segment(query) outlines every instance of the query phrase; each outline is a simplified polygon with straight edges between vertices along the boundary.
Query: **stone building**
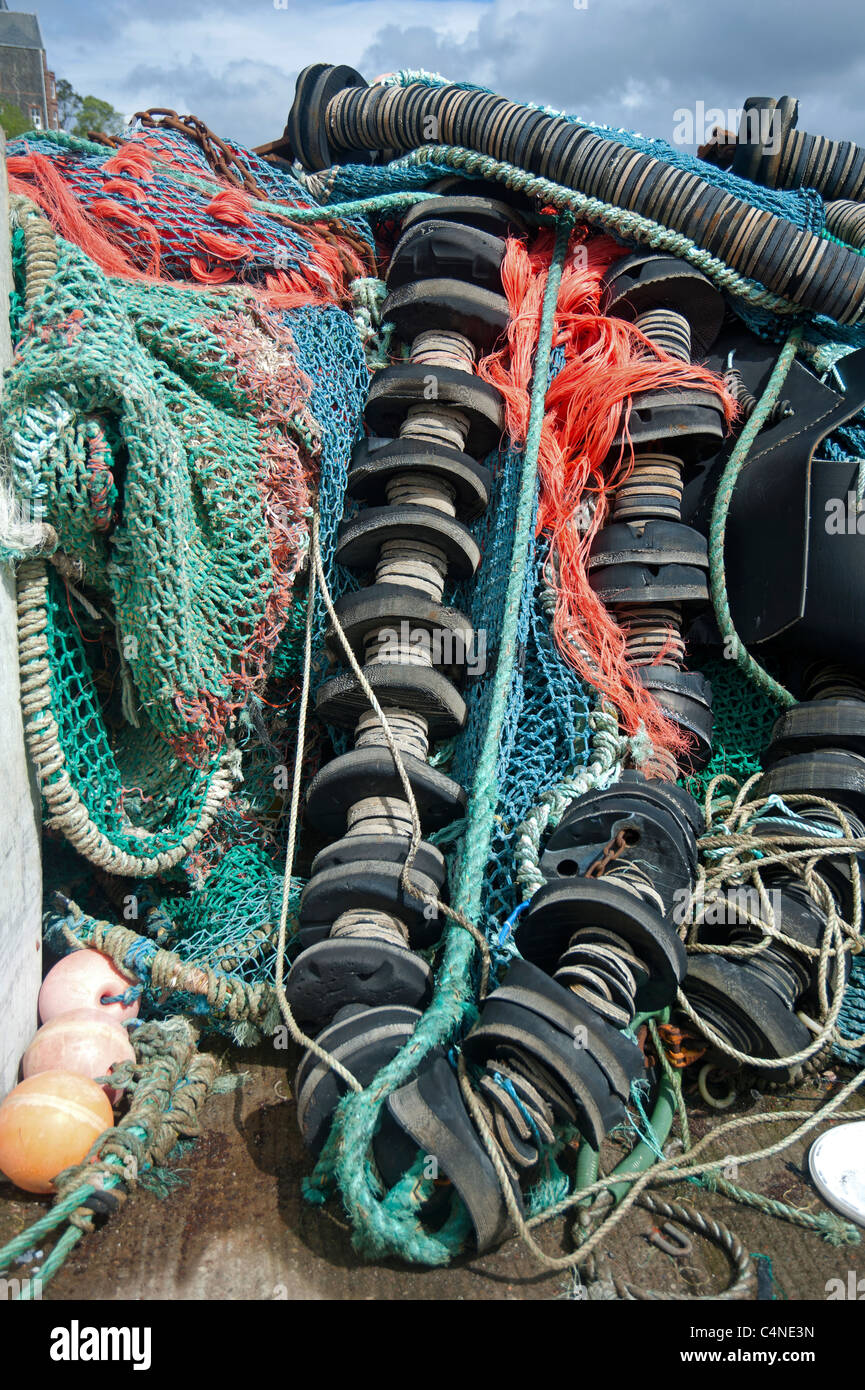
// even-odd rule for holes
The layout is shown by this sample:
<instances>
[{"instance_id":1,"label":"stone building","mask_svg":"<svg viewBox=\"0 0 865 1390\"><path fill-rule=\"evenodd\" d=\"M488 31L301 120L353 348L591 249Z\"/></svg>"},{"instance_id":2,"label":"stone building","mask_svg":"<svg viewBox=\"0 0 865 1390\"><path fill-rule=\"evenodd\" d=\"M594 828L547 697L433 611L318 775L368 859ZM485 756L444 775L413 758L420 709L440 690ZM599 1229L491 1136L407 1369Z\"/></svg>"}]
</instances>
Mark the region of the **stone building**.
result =
<instances>
[{"instance_id":1,"label":"stone building","mask_svg":"<svg viewBox=\"0 0 865 1390\"><path fill-rule=\"evenodd\" d=\"M5 0L0 0L0 101L18 105L31 127L43 129L60 129L54 72L48 70L45 50L37 16L32 13L10 11Z\"/></svg>"}]
</instances>

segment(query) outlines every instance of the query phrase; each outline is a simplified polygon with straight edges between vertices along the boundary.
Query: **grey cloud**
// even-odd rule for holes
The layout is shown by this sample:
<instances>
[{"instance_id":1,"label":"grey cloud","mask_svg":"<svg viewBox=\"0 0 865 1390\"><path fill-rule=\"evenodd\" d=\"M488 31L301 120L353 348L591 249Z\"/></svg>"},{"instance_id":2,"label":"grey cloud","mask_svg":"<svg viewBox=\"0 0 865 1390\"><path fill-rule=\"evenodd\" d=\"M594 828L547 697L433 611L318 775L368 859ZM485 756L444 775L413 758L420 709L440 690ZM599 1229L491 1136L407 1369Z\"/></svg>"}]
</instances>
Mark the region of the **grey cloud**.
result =
<instances>
[{"instance_id":1,"label":"grey cloud","mask_svg":"<svg viewBox=\"0 0 865 1390\"><path fill-rule=\"evenodd\" d=\"M516 99L539 101L606 123L670 139L676 110L703 101L705 106L737 109L752 94L800 96L800 125L836 138L863 138L865 41L859 0L829 0L755 5L752 0L727 0L723 5L687 6L656 0L588 0L586 9L577 9L567 0L544 0L505 12L497 5L484 8L476 33L460 43L432 29L386 27L375 36L362 58L361 70L381 71L395 67L424 66L456 79L480 81Z\"/></svg>"},{"instance_id":2,"label":"grey cloud","mask_svg":"<svg viewBox=\"0 0 865 1390\"><path fill-rule=\"evenodd\" d=\"M799 96L801 127L833 137L865 140L865 33L859 0L726 0L722 3L674 3L670 0L588 0L583 10L567 0L497 0L477 6L477 27L465 38L448 33L443 8L429 0L427 24L399 24L399 5L394 1L391 21L374 29L356 54L341 53L338 60L353 62L368 78L399 67L424 67L455 79L479 81L515 99L543 102L597 121L671 139L677 108L738 108L749 94ZM271 0L147 0L143 7L128 0L109 0L98 6L65 0L39 0L39 12L53 66L63 76L63 57L89 49L88 71L98 71L99 52L105 52L106 86L129 94L130 103L186 105L220 132L255 144L281 131L297 74L290 47L267 49L261 25L251 25L248 51L226 52L224 64L183 52L175 62L139 64L127 36L131 20L144 17L165 22L166 48L170 52L172 16L207 24L211 45L222 15L260 17L275 10ZM305 51L325 10L332 19L340 0L289 0L288 12L279 14L280 27L303 35ZM371 23L380 20L382 8L369 9ZM323 62L335 56L322 50Z\"/></svg>"},{"instance_id":3,"label":"grey cloud","mask_svg":"<svg viewBox=\"0 0 865 1390\"><path fill-rule=\"evenodd\" d=\"M219 73L211 72L199 59L165 69L150 65L137 65L125 76L123 88L137 107L165 105L198 115L219 134L254 146L281 135L293 97L296 73L273 64L241 59L230 63Z\"/></svg>"}]
</instances>

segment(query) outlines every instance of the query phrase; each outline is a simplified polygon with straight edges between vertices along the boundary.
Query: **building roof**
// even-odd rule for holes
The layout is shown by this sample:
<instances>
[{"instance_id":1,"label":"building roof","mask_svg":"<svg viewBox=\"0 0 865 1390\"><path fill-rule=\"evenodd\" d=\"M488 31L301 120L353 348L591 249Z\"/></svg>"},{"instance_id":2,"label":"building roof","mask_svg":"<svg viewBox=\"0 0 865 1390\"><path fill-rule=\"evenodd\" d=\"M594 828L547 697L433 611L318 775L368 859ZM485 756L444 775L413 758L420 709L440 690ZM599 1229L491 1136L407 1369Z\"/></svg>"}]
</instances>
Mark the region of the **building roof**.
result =
<instances>
[{"instance_id":1,"label":"building roof","mask_svg":"<svg viewBox=\"0 0 865 1390\"><path fill-rule=\"evenodd\" d=\"M0 7L0 46L42 50L44 47L37 16L31 13L12 12Z\"/></svg>"}]
</instances>

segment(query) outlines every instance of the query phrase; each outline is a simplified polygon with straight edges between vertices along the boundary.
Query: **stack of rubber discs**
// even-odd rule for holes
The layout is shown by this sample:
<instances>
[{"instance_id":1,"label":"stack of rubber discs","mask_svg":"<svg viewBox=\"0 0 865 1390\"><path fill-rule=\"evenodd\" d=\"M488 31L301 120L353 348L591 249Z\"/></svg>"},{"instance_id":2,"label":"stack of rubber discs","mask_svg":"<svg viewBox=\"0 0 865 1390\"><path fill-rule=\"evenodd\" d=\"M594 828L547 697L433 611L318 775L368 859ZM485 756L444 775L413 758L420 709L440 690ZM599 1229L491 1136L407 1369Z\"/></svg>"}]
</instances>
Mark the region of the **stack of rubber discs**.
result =
<instances>
[{"instance_id":1,"label":"stack of rubber discs","mask_svg":"<svg viewBox=\"0 0 865 1390\"><path fill-rule=\"evenodd\" d=\"M817 955L826 931L826 916L800 880L780 864L762 872L768 902L760 903L755 890L728 889L720 905L720 921L701 931L701 942L755 946L764 935L748 915L772 925L808 951L799 952L777 939L750 960L710 954L692 956L684 991L698 1014L740 1051L752 1057L782 1059L804 1050L812 1037L801 1015L814 1019L820 1011ZM756 798L777 797L790 813L761 816L761 835L781 841L790 834L790 814L798 818L800 831L812 824L815 836L839 831L838 821L818 804L797 799L805 796L831 801L846 814L852 837L865 837L865 701L830 694L794 705L779 717L763 759L766 770L753 792ZM860 870L852 868L849 852L821 859L815 870L827 885L841 919L852 921ZM834 954L827 975L828 1003L849 974L849 955L845 956L839 980ZM773 1079L782 1083L797 1080L802 1067L795 1064L771 1071ZM719 1054L716 1062L727 1067L734 1064Z\"/></svg>"},{"instance_id":2,"label":"stack of rubber discs","mask_svg":"<svg viewBox=\"0 0 865 1390\"><path fill-rule=\"evenodd\" d=\"M837 200L826 203L825 214L827 231L845 243L860 250L865 249L865 204L848 200Z\"/></svg>"},{"instance_id":3,"label":"stack of rubber discs","mask_svg":"<svg viewBox=\"0 0 865 1390\"><path fill-rule=\"evenodd\" d=\"M321 159L349 160L358 146L368 151L413 150L431 142L465 148L542 177L681 233L696 245L747 277L798 305L848 324L859 320L865 310L865 262L853 251L794 225L681 168L618 141L601 136L577 122L507 101L496 94L446 85L366 86L354 71L337 92L337 79L331 80L325 109L303 107L303 73L288 126L296 132L295 151L312 150L318 162L306 166L321 169ZM858 186L859 152L838 160L850 170L830 196L852 196L848 189ZM318 124L325 134L309 130Z\"/></svg>"},{"instance_id":4,"label":"stack of rubber discs","mask_svg":"<svg viewBox=\"0 0 865 1390\"><path fill-rule=\"evenodd\" d=\"M633 470L615 495L613 518L596 536L588 564L590 584L626 632L626 655L669 719L677 724L690 744L689 758L695 768L704 767L712 755L711 684L698 672L685 671L683 624L708 604L708 552L705 536L681 522L681 493L689 468L719 450L725 430L723 403L712 390L662 388L633 396L611 449L611 458L617 461L627 437L634 449ZM704 355L716 338L724 315L721 297L699 271L673 257L640 251L615 263L604 279L602 312L632 321L652 345L681 360L690 363L692 348ZM667 774L675 778L678 768L671 762Z\"/></svg>"},{"instance_id":5,"label":"stack of rubber discs","mask_svg":"<svg viewBox=\"0 0 865 1390\"><path fill-rule=\"evenodd\" d=\"M485 999L478 1021L463 1041L463 1054L476 1071L472 1084L474 1100L496 1140L515 1198L537 1165L541 1148L563 1127L574 1129L596 1150L612 1128L623 1122L632 1084L646 1073L642 1050L622 1032L641 1010L654 1011L671 1003L686 972L686 956L674 922L693 892L697 863L696 838L703 826L699 809L686 790L628 771L617 786L588 793L571 804L549 843L540 865L549 882L536 893L515 934L523 958L511 964L497 989ZM384 1176L394 1182L418 1147L432 1156L459 1193L472 1218L478 1249L485 1249L507 1231L508 1217L494 1170L473 1129L454 1074L447 1062L437 1056L422 1066L416 1079L390 1095L375 1152Z\"/></svg>"},{"instance_id":6,"label":"stack of rubber discs","mask_svg":"<svg viewBox=\"0 0 865 1390\"><path fill-rule=\"evenodd\" d=\"M834 141L796 129L799 103L788 95L777 99L766 97L751 97L744 103L732 169L738 175L765 186L792 189L804 187L817 189L826 200L849 200L859 204L865 196L865 149L850 141Z\"/></svg>"},{"instance_id":7,"label":"stack of rubber discs","mask_svg":"<svg viewBox=\"0 0 865 1390\"><path fill-rule=\"evenodd\" d=\"M490 349L507 328L508 309L500 274L507 236L525 234L519 213L505 203L465 191L465 182L445 189L407 212L389 265L383 314L409 357L375 373L364 412L369 434L354 451L345 496L359 508L339 526L336 560L374 578L336 601L337 626L326 635L327 650L338 669L317 691L316 712L325 723L355 731L355 748L325 765L307 788L306 822L332 841L315 857L299 909L301 951L289 975L286 994L298 1023L366 1085L407 1041L432 995L433 973L421 953L434 946L445 924L437 906L446 895L446 864L440 849L422 838L407 871L413 817L395 762L368 694L370 687L385 714L404 768L424 836L463 815L466 796L457 782L428 763L430 745L459 733L467 717L463 688L474 665L475 636L468 618L442 600L446 581L471 579L482 557L468 525L487 507L492 476L481 460L499 444L504 422L501 394L473 373L473 360ZM345 1083L308 1052L297 1075L299 1123L308 1146L319 1151ZM345 642L362 670L363 682L347 664Z\"/></svg>"}]
</instances>

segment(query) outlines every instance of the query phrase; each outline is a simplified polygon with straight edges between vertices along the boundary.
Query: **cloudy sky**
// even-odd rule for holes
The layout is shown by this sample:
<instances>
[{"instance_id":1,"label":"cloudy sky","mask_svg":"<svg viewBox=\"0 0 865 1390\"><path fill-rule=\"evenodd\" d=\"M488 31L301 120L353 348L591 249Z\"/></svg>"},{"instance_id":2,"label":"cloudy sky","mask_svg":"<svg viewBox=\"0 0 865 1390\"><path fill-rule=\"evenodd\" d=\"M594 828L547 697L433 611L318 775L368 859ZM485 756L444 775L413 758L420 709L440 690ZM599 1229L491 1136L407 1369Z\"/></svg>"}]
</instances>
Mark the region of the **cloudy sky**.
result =
<instances>
[{"instance_id":1,"label":"cloudy sky","mask_svg":"<svg viewBox=\"0 0 865 1390\"><path fill-rule=\"evenodd\" d=\"M799 96L802 129L865 143L865 25L861 0L590 0L102 0L36 0L51 67L80 93L101 96L125 114L155 104L199 115L218 132L254 145L281 134L298 71L312 60L353 64L368 78L402 67L421 67L460 80L477 81L514 99L542 102L590 119L670 139L685 134L680 111L693 112L696 139L702 139L697 104L735 113L748 95ZM25 0L12 0L9 8L29 8Z\"/></svg>"}]
</instances>

